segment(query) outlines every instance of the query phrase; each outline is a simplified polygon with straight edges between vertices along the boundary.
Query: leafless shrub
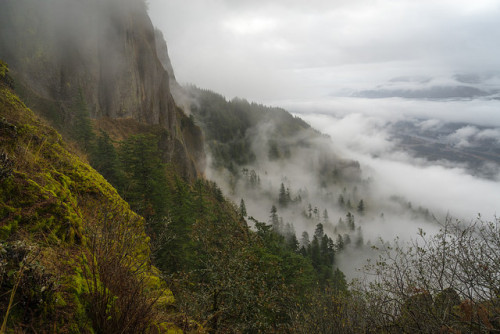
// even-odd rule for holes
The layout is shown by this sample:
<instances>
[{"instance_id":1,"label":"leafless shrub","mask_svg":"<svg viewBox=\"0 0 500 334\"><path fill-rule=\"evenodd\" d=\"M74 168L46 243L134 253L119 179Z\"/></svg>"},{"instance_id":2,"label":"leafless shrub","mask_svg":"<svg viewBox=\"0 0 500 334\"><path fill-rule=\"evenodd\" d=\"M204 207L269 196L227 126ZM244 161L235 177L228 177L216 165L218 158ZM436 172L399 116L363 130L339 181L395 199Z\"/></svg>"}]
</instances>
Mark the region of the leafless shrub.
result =
<instances>
[{"instance_id":1,"label":"leafless shrub","mask_svg":"<svg viewBox=\"0 0 500 334\"><path fill-rule=\"evenodd\" d=\"M95 214L96 219L87 225L88 253L84 254L83 271L87 287L88 313L93 323L93 328L99 333L143 333L149 328L155 316L154 306L163 291L152 291L151 286L149 251L146 241L142 221L135 217L124 218L110 216L110 209L107 213L101 212Z\"/></svg>"},{"instance_id":2,"label":"leafless shrub","mask_svg":"<svg viewBox=\"0 0 500 334\"><path fill-rule=\"evenodd\" d=\"M377 262L366 267L366 282L358 284L357 289L367 301L366 323L370 323L373 330L386 332L445 333L461 332L480 333L500 332L500 222L497 218L492 222L485 222L479 218L474 223L467 225L447 219L438 234L429 237L421 230L418 238L408 245L400 245L397 241L393 247L387 246Z\"/></svg>"}]
</instances>

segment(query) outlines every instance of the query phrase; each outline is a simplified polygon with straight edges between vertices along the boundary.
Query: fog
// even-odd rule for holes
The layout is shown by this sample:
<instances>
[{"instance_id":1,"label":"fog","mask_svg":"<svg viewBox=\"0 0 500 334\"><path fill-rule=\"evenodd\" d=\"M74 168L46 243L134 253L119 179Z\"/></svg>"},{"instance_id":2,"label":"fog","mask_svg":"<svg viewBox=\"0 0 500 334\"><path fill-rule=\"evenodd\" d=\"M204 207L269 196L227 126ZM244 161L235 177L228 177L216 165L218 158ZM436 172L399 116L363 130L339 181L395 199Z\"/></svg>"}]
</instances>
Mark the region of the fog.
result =
<instances>
[{"instance_id":1,"label":"fog","mask_svg":"<svg viewBox=\"0 0 500 334\"><path fill-rule=\"evenodd\" d=\"M479 214L491 218L500 211L500 166L496 163L494 167L496 177L490 180L474 176L463 164L454 164L447 161L429 161L423 158L417 158L408 152L399 149L389 132L390 126L400 119L414 120L424 130L452 121L492 126L487 130L479 130L475 125L465 125L443 139L452 145L469 147L471 139L479 137L493 139L498 144L498 135L500 126L491 115L499 111L500 101L450 101L444 102L395 99L384 100L350 99L336 99L329 103L312 105L308 103L296 105L295 110L315 110L311 113L302 112L300 115L314 127L331 136L333 144L346 156L361 162L364 173L371 176L378 193L386 195L391 192L404 195L413 203L432 209L439 208L458 218L470 220Z\"/></svg>"},{"instance_id":2,"label":"fog","mask_svg":"<svg viewBox=\"0 0 500 334\"><path fill-rule=\"evenodd\" d=\"M149 0L152 22L164 32L178 81L210 89L230 98L238 96L252 101L285 108L328 136L315 143L315 151L296 148L285 165L269 161L263 145L270 130L269 125L246 135L252 136L258 163L246 168L257 172L261 179L261 190L249 189L243 181L234 181L228 173L209 169L207 176L216 180L236 203L244 197L249 214L262 221L269 221L270 207L277 202L281 182L289 189L291 197L300 195L303 201L277 210L284 223L292 222L299 237L303 229L312 234L319 219L309 219L303 214L310 202L321 213L327 208L331 225L324 230L332 236L344 233L337 223L349 211L339 206L337 200L340 194L352 200L354 207L361 198L367 205L365 214L355 214L357 227L361 227L364 242L375 242L380 237L388 241L397 236L406 240L416 236L419 227L431 232L437 230L447 215L465 221L472 221L479 213L487 221L500 211L500 57L500 28L500 2L493 0L474 1L355 1L213 1ZM359 162L361 173L360 179L324 187L317 177L322 157L340 163ZM363 256L353 248L339 259L342 269L349 272Z\"/></svg>"}]
</instances>

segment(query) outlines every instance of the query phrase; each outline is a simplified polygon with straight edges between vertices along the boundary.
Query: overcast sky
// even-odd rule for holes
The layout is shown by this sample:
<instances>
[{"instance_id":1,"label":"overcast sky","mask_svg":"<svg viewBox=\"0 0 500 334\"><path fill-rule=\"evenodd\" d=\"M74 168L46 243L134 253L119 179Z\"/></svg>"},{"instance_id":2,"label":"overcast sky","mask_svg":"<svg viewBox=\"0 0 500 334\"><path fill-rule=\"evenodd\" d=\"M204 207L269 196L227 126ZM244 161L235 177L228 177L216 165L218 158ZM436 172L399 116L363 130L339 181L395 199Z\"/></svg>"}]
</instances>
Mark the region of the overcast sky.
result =
<instances>
[{"instance_id":1,"label":"overcast sky","mask_svg":"<svg viewBox=\"0 0 500 334\"><path fill-rule=\"evenodd\" d=\"M191 83L220 92L228 97L238 96L260 102L316 98L344 90L370 88L393 77L404 75L444 76L455 73L484 72L500 69L500 0L494 0L247 0L149 0L152 22L163 31L168 44L171 58L178 80L182 83Z\"/></svg>"}]
</instances>

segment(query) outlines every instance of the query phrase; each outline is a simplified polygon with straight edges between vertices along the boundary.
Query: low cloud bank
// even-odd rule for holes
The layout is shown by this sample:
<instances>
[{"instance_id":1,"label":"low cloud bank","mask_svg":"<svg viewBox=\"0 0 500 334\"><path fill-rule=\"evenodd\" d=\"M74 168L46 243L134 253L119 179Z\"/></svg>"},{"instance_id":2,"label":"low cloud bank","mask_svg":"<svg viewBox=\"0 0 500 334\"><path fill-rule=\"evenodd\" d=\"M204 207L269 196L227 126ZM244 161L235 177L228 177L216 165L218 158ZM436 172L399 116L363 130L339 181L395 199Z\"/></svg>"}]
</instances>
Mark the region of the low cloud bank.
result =
<instances>
[{"instance_id":1,"label":"low cloud bank","mask_svg":"<svg viewBox=\"0 0 500 334\"><path fill-rule=\"evenodd\" d=\"M350 99L339 98L326 101L310 103L304 102L288 105L289 110L295 110L299 115L313 126L331 137L333 143L344 156L360 161L365 176L369 177L374 187L374 191L382 196L401 195L415 205L420 205L433 211L446 212L459 219L472 220L479 214L488 219L500 212L500 178L489 180L474 176L460 164L453 164L448 161L430 161L426 159L413 157L411 153L400 150L391 135L390 128L397 121L413 119L416 125L424 129L430 129L449 122L461 122L465 124L443 140L454 146L469 146L473 140L486 139L498 144L498 136L500 129L499 101L478 100L441 102L394 99L371 100L354 98ZM493 164L492 168L499 174L500 166ZM490 128L480 129L487 124Z\"/></svg>"}]
</instances>

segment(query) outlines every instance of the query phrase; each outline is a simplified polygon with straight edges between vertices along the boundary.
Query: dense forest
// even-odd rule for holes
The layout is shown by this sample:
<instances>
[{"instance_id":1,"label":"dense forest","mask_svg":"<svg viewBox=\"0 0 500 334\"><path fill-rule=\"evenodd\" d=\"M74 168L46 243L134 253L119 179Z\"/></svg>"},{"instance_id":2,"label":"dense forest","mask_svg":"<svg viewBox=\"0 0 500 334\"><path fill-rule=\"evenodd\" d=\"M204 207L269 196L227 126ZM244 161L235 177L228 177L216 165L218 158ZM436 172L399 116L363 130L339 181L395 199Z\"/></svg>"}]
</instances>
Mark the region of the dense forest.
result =
<instances>
[{"instance_id":1,"label":"dense forest","mask_svg":"<svg viewBox=\"0 0 500 334\"><path fill-rule=\"evenodd\" d=\"M362 228L373 219L383 219L385 207L377 201L357 162L341 158L330 146L330 139L281 108L268 107L238 99L228 101L219 94L194 87L183 87L181 92L188 101L189 111L176 106L167 86L168 72L162 69L156 55L145 56L155 36L142 1L110 2L102 16L112 13L116 45L127 35L127 50L141 57L124 60L112 70L116 88L83 66L107 61L81 52L77 41L70 58L51 58L59 40L39 54L23 57L13 47L5 52L12 36L0 33L0 56L14 61L12 68L0 60L0 333L443 333L486 333L500 331L500 221L477 221L469 225L447 218L440 223L424 208L414 208L402 198L394 198L392 205L419 219L434 221L440 232L428 236L423 229L413 242L368 242ZM33 40L42 43L43 31L24 28L19 12L34 15L29 1L9 2L5 8L15 15L0 23L2 29L14 22L27 52ZM375 254L352 281L342 271L338 260L353 250ZM117 107L115 97L138 93L124 101L130 109ZM145 93L126 86L133 72L134 86L152 90ZM82 65L77 69L67 65L70 59ZM89 46L95 35L84 35ZM146 76L159 69L154 80Z\"/></svg>"}]
</instances>

